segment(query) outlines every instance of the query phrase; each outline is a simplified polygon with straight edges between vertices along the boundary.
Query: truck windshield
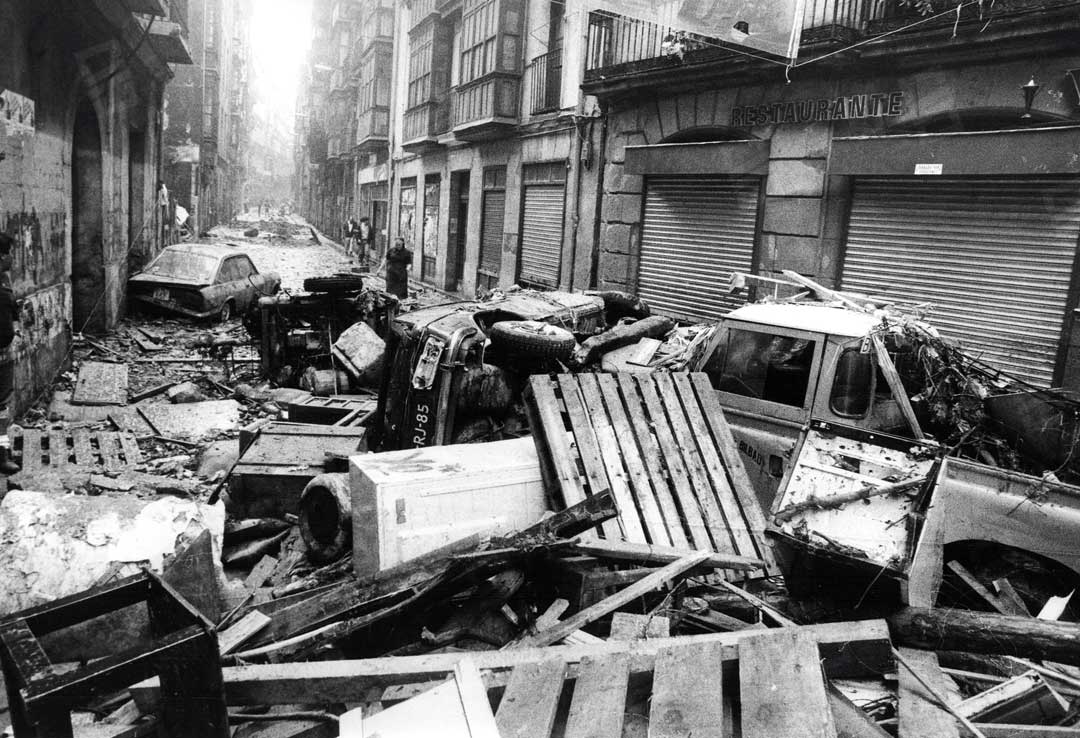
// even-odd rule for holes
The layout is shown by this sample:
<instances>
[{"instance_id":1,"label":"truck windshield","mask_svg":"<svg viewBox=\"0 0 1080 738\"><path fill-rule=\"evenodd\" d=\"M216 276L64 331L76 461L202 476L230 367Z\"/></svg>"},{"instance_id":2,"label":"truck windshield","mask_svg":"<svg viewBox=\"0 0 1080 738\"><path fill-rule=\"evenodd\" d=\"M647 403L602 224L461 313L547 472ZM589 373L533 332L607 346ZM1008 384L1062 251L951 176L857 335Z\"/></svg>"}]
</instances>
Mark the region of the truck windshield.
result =
<instances>
[{"instance_id":1,"label":"truck windshield","mask_svg":"<svg viewBox=\"0 0 1080 738\"><path fill-rule=\"evenodd\" d=\"M725 362L716 385L717 389L731 393L797 407L805 405L816 344L813 340L740 329L734 329L730 332Z\"/></svg>"}]
</instances>

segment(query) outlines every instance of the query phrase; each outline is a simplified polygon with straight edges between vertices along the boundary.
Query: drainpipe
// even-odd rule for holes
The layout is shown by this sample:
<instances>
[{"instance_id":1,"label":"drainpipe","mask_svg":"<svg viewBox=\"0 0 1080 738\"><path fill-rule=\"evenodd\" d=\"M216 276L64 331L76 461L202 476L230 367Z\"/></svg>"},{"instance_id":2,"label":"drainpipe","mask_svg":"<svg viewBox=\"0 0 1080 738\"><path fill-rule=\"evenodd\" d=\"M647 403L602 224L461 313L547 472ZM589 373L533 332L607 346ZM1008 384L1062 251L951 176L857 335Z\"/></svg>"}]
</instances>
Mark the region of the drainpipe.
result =
<instances>
[{"instance_id":1,"label":"drainpipe","mask_svg":"<svg viewBox=\"0 0 1080 738\"><path fill-rule=\"evenodd\" d=\"M602 212L603 198L605 182L606 156L606 143L608 132L608 115L606 109L601 108L600 120L601 124L600 139L597 149L596 158L598 168L595 215L594 220L594 240L591 259L589 282L589 289L597 288ZM590 124L590 136L594 133Z\"/></svg>"}]
</instances>

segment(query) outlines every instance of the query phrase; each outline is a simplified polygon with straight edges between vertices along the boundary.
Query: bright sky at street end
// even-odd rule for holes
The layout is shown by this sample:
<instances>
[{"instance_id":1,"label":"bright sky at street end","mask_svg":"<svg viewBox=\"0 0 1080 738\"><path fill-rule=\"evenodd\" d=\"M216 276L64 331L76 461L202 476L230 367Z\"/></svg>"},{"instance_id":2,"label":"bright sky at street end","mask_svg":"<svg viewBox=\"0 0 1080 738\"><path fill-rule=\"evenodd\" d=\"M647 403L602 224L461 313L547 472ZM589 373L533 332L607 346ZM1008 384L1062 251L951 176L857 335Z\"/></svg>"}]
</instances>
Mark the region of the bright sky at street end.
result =
<instances>
[{"instance_id":1,"label":"bright sky at street end","mask_svg":"<svg viewBox=\"0 0 1080 738\"><path fill-rule=\"evenodd\" d=\"M266 117L286 122L291 130L300 79L300 75L311 41L312 0L252 0L252 13L250 29L255 78L254 83L255 103L263 110Z\"/></svg>"}]
</instances>

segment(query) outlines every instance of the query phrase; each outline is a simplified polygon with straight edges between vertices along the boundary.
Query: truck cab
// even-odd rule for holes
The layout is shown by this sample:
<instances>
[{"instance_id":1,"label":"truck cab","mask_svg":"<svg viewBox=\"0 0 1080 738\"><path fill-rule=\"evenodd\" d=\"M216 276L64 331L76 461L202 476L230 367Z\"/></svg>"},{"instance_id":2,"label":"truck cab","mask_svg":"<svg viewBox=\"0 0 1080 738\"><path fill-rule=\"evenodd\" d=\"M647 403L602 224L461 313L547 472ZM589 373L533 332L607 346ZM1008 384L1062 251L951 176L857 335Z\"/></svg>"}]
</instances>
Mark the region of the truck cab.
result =
<instances>
[{"instance_id":1,"label":"truck cab","mask_svg":"<svg viewBox=\"0 0 1080 738\"><path fill-rule=\"evenodd\" d=\"M717 392L762 506L768 510L801 432L811 419L874 431L903 432L906 428L904 417L877 365L867 336L881 328L881 319L872 314L820 304L764 303L747 305L728 314L720 324L716 347L704 368ZM885 342L892 355L899 354L900 336L885 334Z\"/></svg>"}]
</instances>

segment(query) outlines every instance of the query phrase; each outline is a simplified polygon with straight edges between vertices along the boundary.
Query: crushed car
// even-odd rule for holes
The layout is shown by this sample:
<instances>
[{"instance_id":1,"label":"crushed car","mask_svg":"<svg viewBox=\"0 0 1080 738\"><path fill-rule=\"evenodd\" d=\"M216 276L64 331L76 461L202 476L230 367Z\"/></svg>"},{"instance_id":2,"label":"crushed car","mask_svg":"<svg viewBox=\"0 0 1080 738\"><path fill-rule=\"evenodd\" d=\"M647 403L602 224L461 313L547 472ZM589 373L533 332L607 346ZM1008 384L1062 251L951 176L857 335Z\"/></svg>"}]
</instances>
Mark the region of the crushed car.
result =
<instances>
[{"instance_id":1,"label":"crushed car","mask_svg":"<svg viewBox=\"0 0 1080 738\"><path fill-rule=\"evenodd\" d=\"M246 253L228 245L188 243L168 246L140 272L129 279L127 296L142 307L160 310L198 319L214 318L223 322L243 313L261 297L274 295L280 290L281 279L276 273L260 273Z\"/></svg>"}]
</instances>

